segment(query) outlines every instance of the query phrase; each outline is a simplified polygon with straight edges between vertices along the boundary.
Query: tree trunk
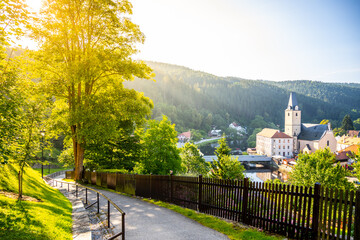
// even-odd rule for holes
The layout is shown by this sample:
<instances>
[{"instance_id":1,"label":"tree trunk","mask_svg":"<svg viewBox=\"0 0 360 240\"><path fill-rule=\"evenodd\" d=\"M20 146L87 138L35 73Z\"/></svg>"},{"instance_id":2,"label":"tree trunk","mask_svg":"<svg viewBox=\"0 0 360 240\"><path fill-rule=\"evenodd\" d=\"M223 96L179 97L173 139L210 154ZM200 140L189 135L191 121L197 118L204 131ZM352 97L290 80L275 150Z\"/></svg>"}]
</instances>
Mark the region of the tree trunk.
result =
<instances>
[{"instance_id":1,"label":"tree trunk","mask_svg":"<svg viewBox=\"0 0 360 240\"><path fill-rule=\"evenodd\" d=\"M83 165L84 153L85 150L77 140L76 137L73 137L73 145L74 153L75 165L74 180L77 181L81 180L82 178ZM74 129L76 129L77 128L73 127L72 128L74 134Z\"/></svg>"},{"instance_id":2,"label":"tree trunk","mask_svg":"<svg viewBox=\"0 0 360 240\"><path fill-rule=\"evenodd\" d=\"M20 170L18 173L18 179L19 187L18 185L19 189L18 187L19 191L18 196L18 201L21 201L22 197L22 181L21 183L22 179L21 172Z\"/></svg>"}]
</instances>

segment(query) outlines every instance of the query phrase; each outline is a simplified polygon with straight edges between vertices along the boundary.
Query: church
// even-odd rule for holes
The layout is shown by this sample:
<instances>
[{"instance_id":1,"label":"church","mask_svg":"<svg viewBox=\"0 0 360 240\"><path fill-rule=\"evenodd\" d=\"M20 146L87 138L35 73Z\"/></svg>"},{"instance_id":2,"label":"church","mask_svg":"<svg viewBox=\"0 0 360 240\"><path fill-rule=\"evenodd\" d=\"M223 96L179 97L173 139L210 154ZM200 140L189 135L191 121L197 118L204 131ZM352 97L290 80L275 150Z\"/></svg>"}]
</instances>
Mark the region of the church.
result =
<instances>
[{"instance_id":1,"label":"church","mask_svg":"<svg viewBox=\"0 0 360 240\"><path fill-rule=\"evenodd\" d=\"M284 134L278 130L265 128L256 135L256 146L257 154L266 155L270 157L275 156L292 157L300 152L312 153L319 149L329 148L331 152L336 152L337 143L332 130L330 124L315 124L301 123L301 111L299 108L295 93L291 92L287 108L285 110L285 123Z\"/></svg>"}]
</instances>

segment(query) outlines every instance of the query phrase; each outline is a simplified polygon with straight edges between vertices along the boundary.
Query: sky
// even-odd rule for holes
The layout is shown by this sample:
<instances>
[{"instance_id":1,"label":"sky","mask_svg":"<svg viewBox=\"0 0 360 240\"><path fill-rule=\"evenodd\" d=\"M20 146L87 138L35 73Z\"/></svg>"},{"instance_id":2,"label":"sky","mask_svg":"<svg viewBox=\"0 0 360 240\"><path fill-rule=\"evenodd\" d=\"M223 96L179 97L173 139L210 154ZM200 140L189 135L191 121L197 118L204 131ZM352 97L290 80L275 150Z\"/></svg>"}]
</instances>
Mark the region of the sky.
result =
<instances>
[{"instance_id":1,"label":"sky","mask_svg":"<svg viewBox=\"0 0 360 240\"><path fill-rule=\"evenodd\" d=\"M145 43L139 47L140 53L133 58L179 65L221 76L227 76L251 79L259 79L279 81L286 80L315 80L329 82L353 82L360 83L360 1L355 0L203 0L132 0L133 8L132 21L139 25L146 38ZM29 5L39 7L39 0L28 0Z\"/></svg>"}]
</instances>

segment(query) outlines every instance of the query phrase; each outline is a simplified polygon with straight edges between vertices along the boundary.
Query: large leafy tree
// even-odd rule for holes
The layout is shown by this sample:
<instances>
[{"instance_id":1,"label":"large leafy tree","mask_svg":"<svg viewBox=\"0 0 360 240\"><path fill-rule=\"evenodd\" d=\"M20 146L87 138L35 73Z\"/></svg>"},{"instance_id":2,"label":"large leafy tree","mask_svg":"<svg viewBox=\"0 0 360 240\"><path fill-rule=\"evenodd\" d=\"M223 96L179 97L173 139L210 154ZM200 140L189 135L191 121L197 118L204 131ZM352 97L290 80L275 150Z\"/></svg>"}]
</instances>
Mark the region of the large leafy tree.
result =
<instances>
[{"instance_id":1,"label":"large leafy tree","mask_svg":"<svg viewBox=\"0 0 360 240\"><path fill-rule=\"evenodd\" d=\"M218 141L219 145L219 146L215 151L215 153L217 157L217 159L213 161L212 168L210 174L210 176L214 178L227 179L243 179L244 177L244 173L243 173L245 169L243 165L238 161L238 158L233 157L230 155L231 151L227 144L225 136Z\"/></svg>"},{"instance_id":2,"label":"large leafy tree","mask_svg":"<svg viewBox=\"0 0 360 240\"><path fill-rule=\"evenodd\" d=\"M338 164L335 165L335 155L327 148L325 149L320 149L311 154L305 153L300 153L298 157L297 162L290 175L290 182L296 185L301 186L313 187L315 183L319 182L323 186L333 188L338 188L349 189L353 186L346 180L346 169Z\"/></svg>"},{"instance_id":3,"label":"large leafy tree","mask_svg":"<svg viewBox=\"0 0 360 240\"><path fill-rule=\"evenodd\" d=\"M209 171L209 165L205 160L202 155L200 151L196 146L195 144L191 143L187 143L181 148L181 152L180 154L182 161L182 163L184 167L185 173L193 175L197 175L201 174L205 176L206 176Z\"/></svg>"},{"instance_id":4,"label":"large leafy tree","mask_svg":"<svg viewBox=\"0 0 360 240\"><path fill-rule=\"evenodd\" d=\"M40 79L43 87L48 94L55 97L58 114L55 119L62 121L61 127L66 126L72 139L75 165L75 179L80 180L85 151L88 144L101 144L112 138L117 133L118 121L125 120L131 120L134 125L142 123L145 116L150 114L152 103L149 99L134 91L125 89L122 84L125 80L133 80L134 76L147 79L151 79L151 69L142 62L132 61L131 56L137 52L136 44L144 42L144 36L137 25L131 22L128 17L132 12L132 4L126 0L86 0L82 1L68 0L46 0L40 13L32 26L32 35L39 43L39 49L30 58L35 60L35 66L38 71L36 77Z\"/></svg>"},{"instance_id":5,"label":"large leafy tree","mask_svg":"<svg viewBox=\"0 0 360 240\"><path fill-rule=\"evenodd\" d=\"M141 137L142 153L141 159L139 163L135 166L135 170L137 173L150 174L150 173L163 175L168 174L172 171L175 174L182 170L180 154L180 151L177 147L177 133L175 129L175 124L171 124L170 119L169 121L165 115L161 121L153 120L149 120L147 130L139 133Z\"/></svg>"}]
</instances>

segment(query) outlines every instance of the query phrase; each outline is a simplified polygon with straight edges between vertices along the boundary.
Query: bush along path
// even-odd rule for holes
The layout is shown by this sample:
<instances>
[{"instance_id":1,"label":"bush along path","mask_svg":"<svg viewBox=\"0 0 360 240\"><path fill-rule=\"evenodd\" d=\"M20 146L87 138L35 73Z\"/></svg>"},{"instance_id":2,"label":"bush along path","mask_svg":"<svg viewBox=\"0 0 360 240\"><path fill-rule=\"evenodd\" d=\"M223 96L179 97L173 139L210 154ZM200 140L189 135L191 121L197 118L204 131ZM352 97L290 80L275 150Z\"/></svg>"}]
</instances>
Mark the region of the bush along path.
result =
<instances>
[{"instance_id":1,"label":"bush along path","mask_svg":"<svg viewBox=\"0 0 360 240\"><path fill-rule=\"evenodd\" d=\"M105 195L126 212L125 221L125 238L131 240L144 240L158 239L187 240L216 240L229 239L228 237L212 229L206 227L180 214L168 209L146 202L136 198L126 196L105 190L97 189L97 190ZM112 233L116 233L121 232L122 221L121 220L121 215L112 205L110 208L111 215L110 219L111 223L111 229ZM97 195L91 191L88 191L88 201L89 205L97 200ZM107 200L100 198L100 204L101 212L107 213ZM79 197L85 200L85 191L79 187ZM65 175L61 175L55 178L57 180L61 180ZM93 208L93 211L96 211L96 204L89 209ZM63 188L67 189L67 184L63 184Z\"/></svg>"}]
</instances>

